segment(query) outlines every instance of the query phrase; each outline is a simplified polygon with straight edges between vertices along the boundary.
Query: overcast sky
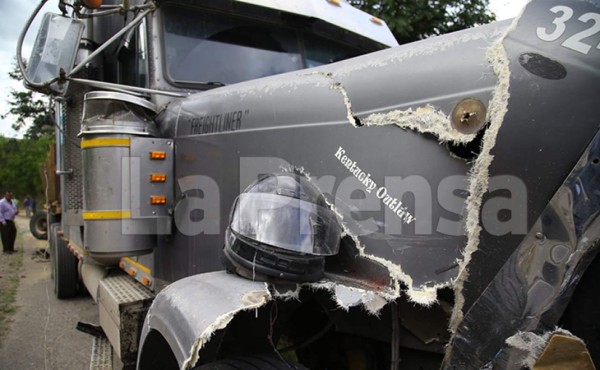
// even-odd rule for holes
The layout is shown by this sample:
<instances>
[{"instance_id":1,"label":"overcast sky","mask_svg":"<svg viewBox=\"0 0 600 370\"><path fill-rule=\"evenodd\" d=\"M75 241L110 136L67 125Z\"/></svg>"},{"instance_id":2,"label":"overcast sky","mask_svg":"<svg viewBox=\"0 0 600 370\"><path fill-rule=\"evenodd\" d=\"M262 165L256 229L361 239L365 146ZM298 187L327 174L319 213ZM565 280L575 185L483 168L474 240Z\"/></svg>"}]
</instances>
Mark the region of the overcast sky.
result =
<instances>
[{"instance_id":1,"label":"overcast sky","mask_svg":"<svg viewBox=\"0 0 600 370\"><path fill-rule=\"evenodd\" d=\"M9 109L6 101L8 100L10 89L21 89L20 84L10 80L8 73L11 69L16 53L16 44L20 33L25 23L35 7L39 2L39 0L0 0L0 14L5 15L0 22L0 114L6 113ZM527 0L490 0L490 8L497 16L499 20L510 18L516 16ZM27 36L23 51L23 57L28 59L31 51L31 45L33 44L39 25L39 21L42 17L41 15L46 12L50 12L59 13L57 6L59 0L49 0L44 7L36 19L36 23L31 28ZM24 131L18 133L12 130L10 118L8 116L6 120L0 119L0 135L11 137L21 137Z\"/></svg>"}]
</instances>

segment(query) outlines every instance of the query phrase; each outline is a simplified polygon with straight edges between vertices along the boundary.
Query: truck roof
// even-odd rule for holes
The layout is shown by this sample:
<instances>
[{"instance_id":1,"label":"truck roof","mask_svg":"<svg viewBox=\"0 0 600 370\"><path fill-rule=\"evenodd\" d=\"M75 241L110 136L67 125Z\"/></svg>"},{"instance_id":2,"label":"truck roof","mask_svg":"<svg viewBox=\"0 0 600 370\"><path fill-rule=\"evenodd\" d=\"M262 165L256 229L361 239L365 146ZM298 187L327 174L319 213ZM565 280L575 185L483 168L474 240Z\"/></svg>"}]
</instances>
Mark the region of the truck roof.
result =
<instances>
[{"instance_id":1,"label":"truck roof","mask_svg":"<svg viewBox=\"0 0 600 370\"><path fill-rule=\"evenodd\" d=\"M377 18L352 6L346 0L235 0L237 1L275 9L308 17L316 18L328 23L368 38L390 47L397 46L398 44L392 33L383 20Z\"/></svg>"}]
</instances>

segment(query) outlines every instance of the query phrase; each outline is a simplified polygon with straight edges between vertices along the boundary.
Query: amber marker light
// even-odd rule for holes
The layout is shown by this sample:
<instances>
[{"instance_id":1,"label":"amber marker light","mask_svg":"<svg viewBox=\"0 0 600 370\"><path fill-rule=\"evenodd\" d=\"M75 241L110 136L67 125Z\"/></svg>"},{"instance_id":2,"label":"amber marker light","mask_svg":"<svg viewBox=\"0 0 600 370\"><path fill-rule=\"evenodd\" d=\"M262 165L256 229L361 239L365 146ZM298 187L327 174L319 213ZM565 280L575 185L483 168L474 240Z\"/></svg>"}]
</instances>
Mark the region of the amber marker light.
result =
<instances>
[{"instance_id":1,"label":"amber marker light","mask_svg":"<svg viewBox=\"0 0 600 370\"><path fill-rule=\"evenodd\" d=\"M373 17L369 20L374 23L378 25L382 25L383 23L381 19L374 17Z\"/></svg>"},{"instance_id":2,"label":"amber marker light","mask_svg":"<svg viewBox=\"0 0 600 370\"><path fill-rule=\"evenodd\" d=\"M103 1L101 0L83 0L83 4L86 8L93 9L97 9L101 7Z\"/></svg>"},{"instance_id":3,"label":"amber marker light","mask_svg":"<svg viewBox=\"0 0 600 370\"><path fill-rule=\"evenodd\" d=\"M164 151L151 151L150 154L150 159L153 160L162 160L166 159L166 152Z\"/></svg>"},{"instance_id":4,"label":"amber marker light","mask_svg":"<svg viewBox=\"0 0 600 370\"><path fill-rule=\"evenodd\" d=\"M166 204L166 197L164 196L151 196L150 199L151 204L154 205L161 205Z\"/></svg>"},{"instance_id":5,"label":"amber marker light","mask_svg":"<svg viewBox=\"0 0 600 370\"><path fill-rule=\"evenodd\" d=\"M166 182L167 177L166 174L161 174L153 173L151 174L150 175L150 182L156 183L159 182Z\"/></svg>"}]
</instances>

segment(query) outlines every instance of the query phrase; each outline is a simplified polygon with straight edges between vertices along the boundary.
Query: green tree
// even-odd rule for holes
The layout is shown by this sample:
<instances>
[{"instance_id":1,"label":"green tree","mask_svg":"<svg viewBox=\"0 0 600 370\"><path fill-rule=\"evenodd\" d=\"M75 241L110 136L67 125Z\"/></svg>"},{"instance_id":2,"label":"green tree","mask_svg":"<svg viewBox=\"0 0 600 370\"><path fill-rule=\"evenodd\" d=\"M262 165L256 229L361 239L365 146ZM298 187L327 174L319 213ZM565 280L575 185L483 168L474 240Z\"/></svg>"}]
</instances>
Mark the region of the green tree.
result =
<instances>
[{"instance_id":1,"label":"green tree","mask_svg":"<svg viewBox=\"0 0 600 370\"><path fill-rule=\"evenodd\" d=\"M385 20L399 43L403 44L432 36L451 32L490 22L495 20L495 15L488 10L489 0L349 0L349 3L375 16Z\"/></svg>"},{"instance_id":2,"label":"green tree","mask_svg":"<svg viewBox=\"0 0 600 370\"><path fill-rule=\"evenodd\" d=\"M51 99L41 94L28 90L23 87L23 90L19 90L11 89L10 93L11 97L8 101L10 107L9 111L0 116L3 119L11 118L15 120L11 127L18 131L30 124L24 136L30 139L35 139L52 133L53 119L53 103ZM15 60L13 65L13 69L9 74L10 78L17 81L22 82L23 78Z\"/></svg>"},{"instance_id":3,"label":"green tree","mask_svg":"<svg viewBox=\"0 0 600 370\"><path fill-rule=\"evenodd\" d=\"M0 191L3 192L8 189L12 190L19 199L23 198L26 194L35 195L43 194L42 185L40 175L40 168L45 161L49 147L53 141L53 137L46 135L36 139L23 138L23 139L7 138L0 136Z\"/></svg>"},{"instance_id":4,"label":"green tree","mask_svg":"<svg viewBox=\"0 0 600 370\"><path fill-rule=\"evenodd\" d=\"M23 86L22 90L11 89L8 102L10 110L0 116L4 119L14 119L12 126L17 131L27 128L23 139L7 138L0 136L0 192L11 189L19 200L29 194L34 196L43 194L40 172L41 165L45 162L49 147L54 139L52 134L53 120L52 100L46 96L26 90ZM22 82L23 78L15 61L12 72L9 72L10 79Z\"/></svg>"}]
</instances>

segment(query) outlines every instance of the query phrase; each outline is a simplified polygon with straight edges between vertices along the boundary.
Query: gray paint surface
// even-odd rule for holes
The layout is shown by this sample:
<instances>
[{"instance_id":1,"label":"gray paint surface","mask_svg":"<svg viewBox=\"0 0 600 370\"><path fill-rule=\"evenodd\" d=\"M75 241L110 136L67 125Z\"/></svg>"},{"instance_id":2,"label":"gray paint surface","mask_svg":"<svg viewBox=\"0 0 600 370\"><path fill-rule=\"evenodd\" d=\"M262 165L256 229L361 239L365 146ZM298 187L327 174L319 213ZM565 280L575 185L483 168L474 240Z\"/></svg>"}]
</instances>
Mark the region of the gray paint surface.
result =
<instances>
[{"instance_id":1,"label":"gray paint surface","mask_svg":"<svg viewBox=\"0 0 600 370\"><path fill-rule=\"evenodd\" d=\"M447 117L456 104L470 96L488 103L497 80L485 60L485 50L496 41L509 24L503 22L373 54L315 69L310 69L221 88L198 94L170 105L159 117L160 131L174 133L176 144L176 175L179 180L198 175L210 177L219 186L218 221L214 233L189 236L176 232L173 243L159 248L156 253L164 263L157 267L157 273L166 280L174 280L191 274L220 269L219 255L231 205L237 194L261 173L302 168L330 198L350 234L357 235L364 253L402 266L402 273L409 276L411 288L418 289L447 284L458 275L456 260L461 257L466 239L459 226L462 212L461 199L450 191L442 196L459 203L448 209L448 202L440 203L438 191L449 178L467 178L470 168L467 161L453 157L439 141L469 142L475 135L463 135L453 130ZM335 154L340 149L378 185L369 193ZM404 204L407 214L417 219L411 223L396 214L376 194L381 187ZM393 115L406 115L433 135L425 135L398 127ZM456 225L451 233L438 231L441 218ZM384 125L375 118L375 113L389 114L392 119ZM360 197L367 210L357 212L357 201ZM181 194L176 187L176 199L181 199ZM448 61L441 66L437 64L439 60Z\"/></svg>"}]
</instances>

